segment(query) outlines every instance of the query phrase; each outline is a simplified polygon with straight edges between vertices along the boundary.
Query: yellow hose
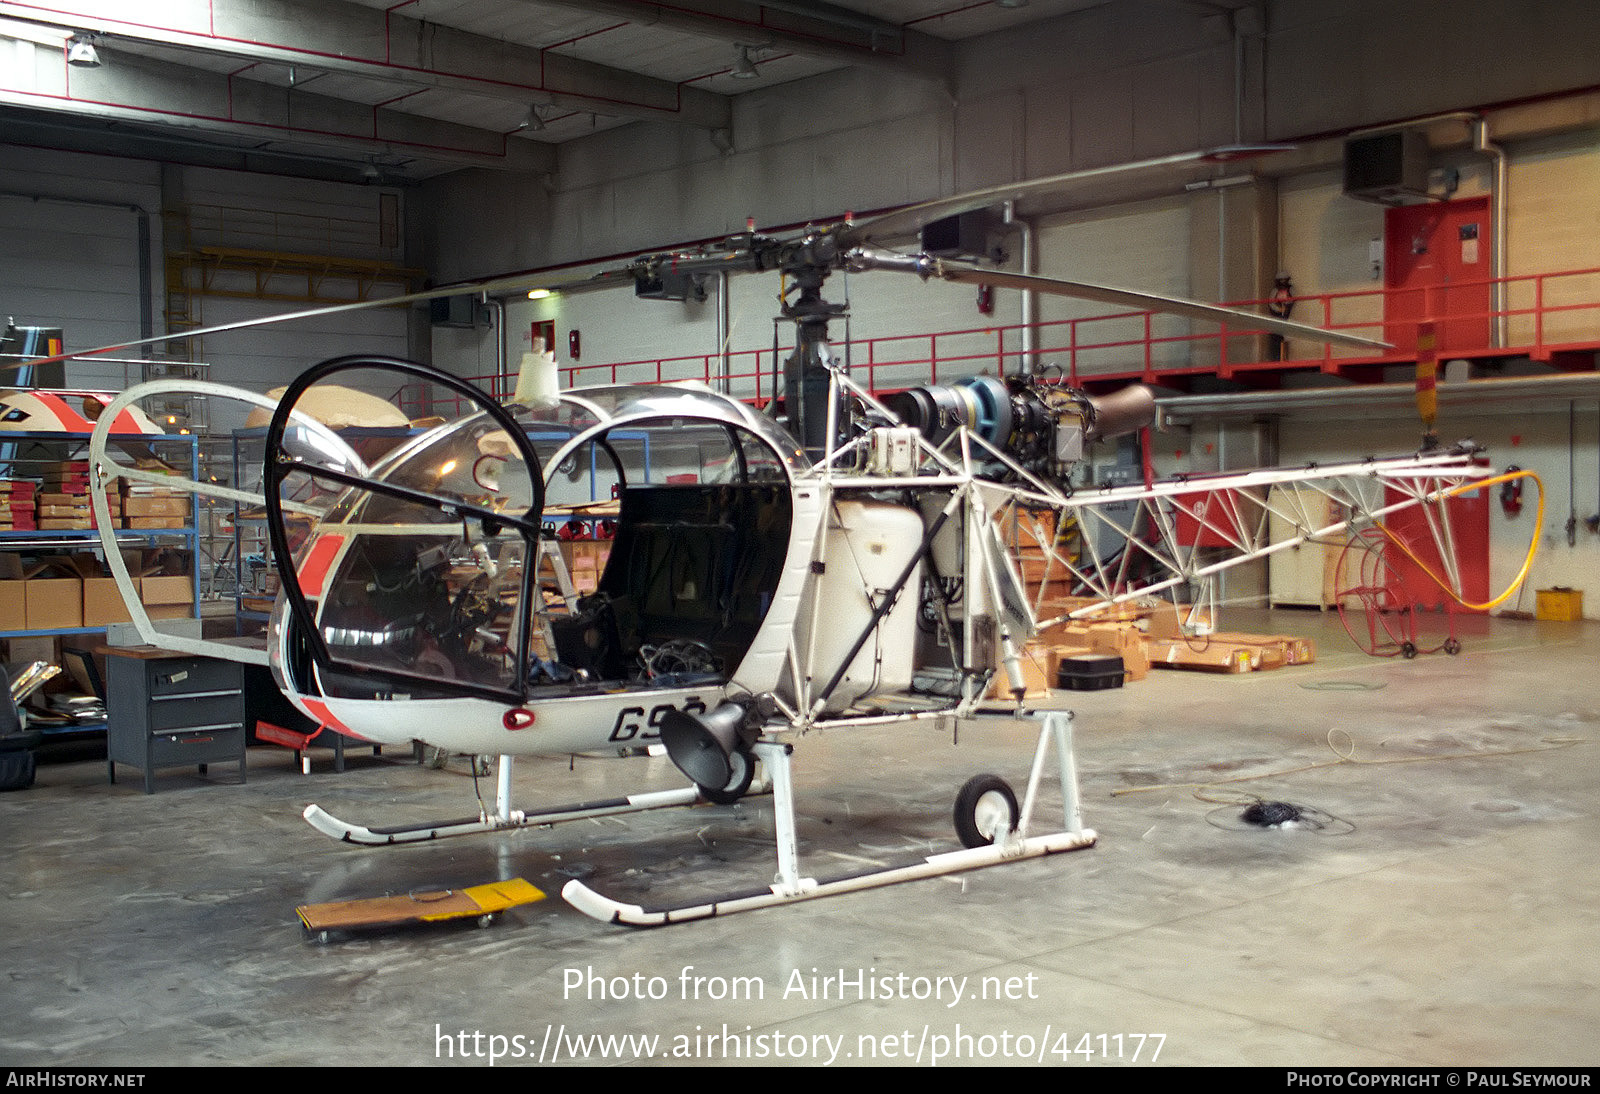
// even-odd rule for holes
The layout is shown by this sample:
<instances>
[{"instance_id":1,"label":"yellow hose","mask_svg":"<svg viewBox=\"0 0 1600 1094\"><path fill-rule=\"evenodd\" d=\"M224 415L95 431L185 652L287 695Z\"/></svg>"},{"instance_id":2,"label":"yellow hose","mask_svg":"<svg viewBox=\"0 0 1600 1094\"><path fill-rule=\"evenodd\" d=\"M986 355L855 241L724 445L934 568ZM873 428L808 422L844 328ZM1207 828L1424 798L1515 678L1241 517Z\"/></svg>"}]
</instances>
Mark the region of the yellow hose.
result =
<instances>
[{"instance_id":1,"label":"yellow hose","mask_svg":"<svg viewBox=\"0 0 1600 1094\"><path fill-rule=\"evenodd\" d=\"M1470 611L1489 611L1501 605L1513 595L1528 576L1535 557L1545 509L1545 495L1542 481L1536 473L1526 470L1509 471L1487 479L1476 480L1439 492L1436 496L1448 498L1480 489L1486 489L1508 482L1525 478L1532 479L1538 490L1538 505L1534 530L1525 559L1518 573L1506 590L1490 601L1481 604L1466 601L1452 589L1448 582L1419 558L1383 522L1378 525L1388 540L1457 604Z\"/></svg>"}]
</instances>

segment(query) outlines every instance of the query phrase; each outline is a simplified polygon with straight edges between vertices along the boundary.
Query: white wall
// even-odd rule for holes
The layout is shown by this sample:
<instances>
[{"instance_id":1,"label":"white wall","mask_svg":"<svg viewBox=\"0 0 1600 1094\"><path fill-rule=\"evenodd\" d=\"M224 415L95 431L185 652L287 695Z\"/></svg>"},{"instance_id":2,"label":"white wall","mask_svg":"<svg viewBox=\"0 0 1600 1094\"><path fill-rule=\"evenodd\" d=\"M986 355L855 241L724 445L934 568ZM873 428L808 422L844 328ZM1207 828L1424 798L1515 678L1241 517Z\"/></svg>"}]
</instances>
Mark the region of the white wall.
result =
<instances>
[{"instance_id":1,"label":"white wall","mask_svg":"<svg viewBox=\"0 0 1600 1094\"><path fill-rule=\"evenodd\" d=\"M164 179L160 165L119 158L8 147L0 165L0 311L22 325L63 327L67 351L80 351L138 339L142 328L138 236L141 210L149 227L148 320L153 334L164 333L164 258L168 227L162 219ZM187 167L167 171L167 205L190 203L199 242L253 249L402 260L402 251L379 240L379 189ZM194 347L193 358L211 364L210 379L260 392L281 385L318 360L347 353L370 352L411 358L427 350L410 339L406 311L378 309L209 336ZM204 324L217 325L310 308L305 302L239 299L201 295L192 299L193 316ZM90 359L68 363L67 381L71 386L114 390L141 379L140 350L114 354L128 365ZM254 279L235 273L220 280L228 288L250 290ZM304 292L304 282L276 281L273 291ZM227 430L238 423L230 409L211 428Z\"/></svg>"},{"instance_id":2,"label":"white wall","mask_svg":"<svg viewBox=\"0 0 1600 1094\"><path fill-rule=\"evenodd\" d=\"M138 338L141 329L139 235L140 210L147 215L153 240L159 240L159 171L155 165L119 159L11 148L0 161L0 318L14 317L19 326L63 327L66 349L74 351ZM122 366L70 367L67 380L76 386L94 389L122 386ZM152 242L152 267L146 272L152 286L159 287L159 242Z\"/></svg>"},{"instance_id":3,"label":"white wall","mask_svg":"<svg viewBox=\"0 0 1600 1094\"><path fill-rule=\"evenodd\" d=\"M1509 181L1510 211L1508 262L1511 275L1556 271L1600 269L1596 241L1600 239L1600 129L1590 128L1515 147ZM1542 286L1546 306L1600 300L1600 272L1548 279ZM1591 339L1600 327L1600 311L1584 309L1551 316L1542 332L1545 342ZM1512 309L1531 309L1535 303L1533 284L1514 286L1507 304ZM1533 340L1532 320L1513 318L1507 335L1515 342Z\"/></svg>"}]
</instances>

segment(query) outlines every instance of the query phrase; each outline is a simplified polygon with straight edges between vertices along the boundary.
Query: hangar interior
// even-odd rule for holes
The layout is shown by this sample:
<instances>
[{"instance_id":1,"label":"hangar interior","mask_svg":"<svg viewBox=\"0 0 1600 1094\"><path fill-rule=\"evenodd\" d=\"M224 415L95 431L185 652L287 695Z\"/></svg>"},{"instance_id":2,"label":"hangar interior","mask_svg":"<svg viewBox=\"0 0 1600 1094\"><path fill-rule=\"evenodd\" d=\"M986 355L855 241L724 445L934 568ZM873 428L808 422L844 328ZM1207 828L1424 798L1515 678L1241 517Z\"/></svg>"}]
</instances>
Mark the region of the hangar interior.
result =
<instances>
[{"instance_id":1,"label":"hangar interior","mask_svg":"<svg viewBox=\"0 0 1600 1094\"><path fill-rule=\"evenodd\" d=\"M711 250L742 233L783 234L979 190L995 193L959 248L999 269L1265 310L1287 294L1293 320L1385 339L1380 355L1085 300L877 272L836 273L834 353L873 392L1044 368L1093 393L1149 383L1159 418L1144 437L1092 445L1072 485L1332 463L1417 450L1419 362L1437 360L1437 433L1540 476L1543 503L1497 490L1471 551L1494 591L1525 581L1494 611L1422 618L1461 643L1460 655L1372 657L1334 611L1278 608L1271 560L1236 568L1219 583L1219 626L1314 639L1317 660L1264 674L1155 673L1127 687L1042 700L1073 711L1084 820L1100 837L1092 850L650 932L594 923L555 898L566 879L599 877L633 898L767 883L773 815L767 798L394 848L346 847L314 831L296 815L311 800L383 823L466 813L493 793L473 763L420 764L403 748L331 758L252 742L247 765L161 773L151 796L70 747L42 751L33 787L3 796L9 968L0 1062L15 1065L486 1063L484 1035L523 1063L570 1034L559 1063L928 1063L945 1046L952 1062L1145 1063L1160 1034L1160 1065L1591 1065L1595 996L1594 663L1600 603L1600 167L1599 14L1586 2L1307 0L736 1L180 0L150 5L0 3L0 303L15 329L54 332L66 354L147 342L41 371L40 387L116 392L151 376L207 380L265 395L325 359L358 352L415 360L507 395L526 355L554 349L562 388L704 379L735 399L770 400L794 331L776 318L791 287L773 271L533 298L509 282L583 278L643 254ZM862 867L949 846L950 800L967 775L996 768L1024 781L1035 730L981 719L948 734L905 725L807 735L794 750L801 854ZM434 927L307 942L295 906L522 878L551 894L483 931ZM212 634L236 626L251 546L193 514L176 546L193 616ZM209 476L242 486L260 426L236 406L189 399L146 408ZM663 758L606 763L581 754L517 766L518 798L590 802L683 781ZM62 661L102 640L82 601L76 626L7 624L8 661ZM1267 830L1238 818L1254 797L1302 806L1299 827ZM403 307L322 309L480 281L497 284ZM4 533L0 557L64 550L21 527ZM647 1052L587 1040L609 1034L661 1037ZM1560 591L1564 618L1537 618L1536 590ZM883 242L904 253L930 246L914 233ZM245 325L303 309L299 322Z\"/></svg>"}]
</instances>

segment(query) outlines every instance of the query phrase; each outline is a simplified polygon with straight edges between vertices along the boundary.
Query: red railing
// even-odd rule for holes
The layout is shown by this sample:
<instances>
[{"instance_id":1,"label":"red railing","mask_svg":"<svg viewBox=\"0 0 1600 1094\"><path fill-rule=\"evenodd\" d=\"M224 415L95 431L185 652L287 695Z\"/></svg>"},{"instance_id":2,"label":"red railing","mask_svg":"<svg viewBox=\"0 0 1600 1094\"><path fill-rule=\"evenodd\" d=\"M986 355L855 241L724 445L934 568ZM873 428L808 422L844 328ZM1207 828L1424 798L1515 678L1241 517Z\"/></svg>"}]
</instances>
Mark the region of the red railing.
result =
<instances>
[{"instance_id":1,"label":"red railing","mask_svg":"<svg viewBox=\"0 0 1600 1094\"><path fill-rule=\"evenodd\" d=\"M1422 289L1372 290L1297 296L1292 318L1309 325L1394 342L1395 349L1380 353L1289 338L1280 359L1268 358L1268 335L1225 327L1198 331L1190 327L1211 325L1152 312L1117 312L1038 323L1035 360L1055 366L1070 383L1094 387L1134 381L1186 388L1193 377L1209 375L1272 386L1272 373L1319 371L1359 380L1380 379L1382 366L1414 360L1415 320L1392 320L1391 296L1422 293L1421 306L1408 309L1441 323L1440 358L1525 356L1551 362L1564 352L1588 354L1600 348L1600 266ZM889 336L833 344L834 353L869 390L886 392L985 372L1002 375L1022 369L1024 326L1006 325ZM697 380L713 383L720 373L721 355L710 354L562 366L563 387ZM727 389L739 398L763 403L774 394L774 378L793 346L778 346L775 362L773 349L735 351L728 356ZM1492 290L1502 284L1502 306L1491 310L1452 310L1465 289ZM1477 324L1484 337L1450 345L1447 332ZM468 377L497 398L509 396L498 377ZM1242 301L1231 306L1264 311L1266 301Z\"/></svg>"}]
</instances>

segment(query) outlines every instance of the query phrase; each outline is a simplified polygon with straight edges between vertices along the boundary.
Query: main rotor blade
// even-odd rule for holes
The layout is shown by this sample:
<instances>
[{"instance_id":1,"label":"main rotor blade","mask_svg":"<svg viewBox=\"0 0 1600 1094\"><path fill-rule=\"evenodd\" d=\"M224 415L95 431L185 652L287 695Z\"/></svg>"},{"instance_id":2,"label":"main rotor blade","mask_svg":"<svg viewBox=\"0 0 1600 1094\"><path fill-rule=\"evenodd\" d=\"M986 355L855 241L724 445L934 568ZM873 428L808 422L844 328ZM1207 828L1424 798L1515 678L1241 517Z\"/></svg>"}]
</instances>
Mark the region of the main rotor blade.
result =
<instances>
[{"instance_id":1,"label":"main rotor blade","mask_svg":"<svg viewBox=\"0 0 1600 1094\"><path fill-rule=\"evenodd\" d=\"M1069 172L1014 184L1007 184L916 204L846 226L841 233L842 247L906 236L937 220L1029 198L1083 188L1092 183L1195 165L1221 163L1274 151L1285 150L1293 146L1264 144L1227 146L1175 154L1146 160Z\"/></svg>"},{"instance_id":2,"label":"main rotor blade","mask_svg":"<svg viewBox=\"0 0 1600 1094\"><path fill-rule=\"evenodd\" d=\"M519 290L547 289L553 293L568 293L601 288L632 281L635 275L632 267L621 267L567 280L549 280L530 275L520 275L455 284L417 292L258 317L51 356L0 362L0 374L29 365L37 365L120 352L147 346L251 328L383 307L398 306L458 295L474 295Z\"/></svg>"},{"instance_id":3,"label":"main rotor blade","mask_svg":"<svg viewBox=\"0 0 1600 1094\"><path fill-rule=\"evenodd\" d=\"M982 284L1044 293L1216 322L1236 330L1265 331L1285 336L1382 352L1394 348L1386 342L1290 321L1272 316L1170 296L1070 280L941 264L934 276L950 282Z\"/></svg>"},{"instance_id":4,"label":"main rotor blade","mask_svg":"<svg viewBox=\"0 0 1600 1094\"><path fill-rule=\"evenodd\" d=\"M846 256L846 267L854 271L897 270L956 283L977 284L1036 292L1199 319L1222 324L1239 331L1266 331L1288 337L1382 352L1394 348L1386 342L1290 321L1267 315L1165 295L1065 279L987 269L924 255L906 255L869 248L856 248Z\"/></svg>"},{"instance_id":5,"label":"main rotor blade","mask_svg":"<svg viewBox=\"0 0 1600 1094\"><path fill-rule=\"evenodd\" d=\"M524 274L453 284L419 292L275 314L68 353L13 362L0 362L0 373L21 367L120 352L146 346L251 328L376 308L406 305L445 297L543 289L555 294L570 294L637 282L638 278L666 272L698 273L728 270L741 272L760 270L771 260L764 248L752 245L691 253L670 253L641 256L626 265L575 278L554 279L548 275Z\"/></svg>"}]
</instances>

